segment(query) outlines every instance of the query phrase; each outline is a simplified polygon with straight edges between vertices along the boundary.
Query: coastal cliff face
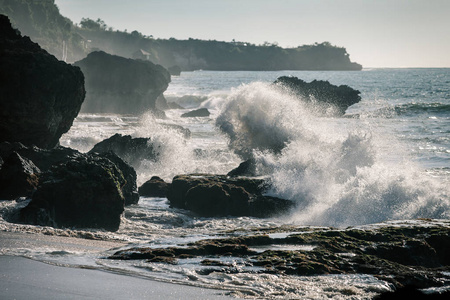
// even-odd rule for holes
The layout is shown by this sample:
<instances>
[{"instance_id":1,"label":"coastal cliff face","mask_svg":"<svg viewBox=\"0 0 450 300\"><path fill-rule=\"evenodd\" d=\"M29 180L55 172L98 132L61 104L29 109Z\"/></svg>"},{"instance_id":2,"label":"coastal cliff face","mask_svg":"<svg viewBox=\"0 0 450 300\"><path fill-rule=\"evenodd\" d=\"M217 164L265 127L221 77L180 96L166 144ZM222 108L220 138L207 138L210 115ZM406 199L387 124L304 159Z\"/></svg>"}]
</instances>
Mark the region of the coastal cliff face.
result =
<instances>
[{"instance_id":1,"label":"coastal cliff face","mask_svg":"<svg viewBox=\"0 0 450 300\"><path fill-rule=\"evenodd\" d=\"M72 125L74 119L78 114L85 96L84 83L84 77L80 69L58 60L27 37L22 37L20 33L12 27L9 18L0 14L0 141L20 142L26 145L35 145L42 148L51 148L57 145L61 135L69 130Z\"/></svg>"},{"instance_id":2,"label":"coastal cliff face","mask_svg":"<svg viewBox=\"0 0 450 300\"><path fill-rule=\"evenodd\" d=\"M90 53L86 58L75 63L74 65L79 66L84 74L86 79L86 89L87 93L85 102L82 108L82 112L137 114L150 110L154 112L160 113L156 107L156 99L166 90L171 79L169 72L160 65L156 65L148 61L136 60L130 59L108 54L102 51Z\"/></svg>"}]
</instances>

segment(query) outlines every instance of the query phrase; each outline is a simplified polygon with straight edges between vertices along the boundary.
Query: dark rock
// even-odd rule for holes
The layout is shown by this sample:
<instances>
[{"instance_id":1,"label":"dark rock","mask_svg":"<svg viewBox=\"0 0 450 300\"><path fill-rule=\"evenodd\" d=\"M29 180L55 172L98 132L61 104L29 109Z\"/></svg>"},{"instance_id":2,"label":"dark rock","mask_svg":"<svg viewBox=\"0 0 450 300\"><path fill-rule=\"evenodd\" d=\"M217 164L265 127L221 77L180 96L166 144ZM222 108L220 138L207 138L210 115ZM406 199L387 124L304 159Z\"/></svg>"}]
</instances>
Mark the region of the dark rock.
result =
<instances>
[{"instance_id":1,"label":"dark rock","mask_svg":"<svg viewBox=\"0 0 450 300\"><path fill-rule=\"evenodd\" d=\"M149 180L147 181L138 189L139 195L149 197L160 197L162 198L167 197L167 191L169 187L169 184L167 183L162 179L156 176L154 176Z\"/></svg>"},{"instance_id":2,"label":"dark rock","mask_svg":"<svg viewBox=\"0 0 450 300\"><path fill-rule=\"evenodd\" d=\"M195 110L182 114L181 117L207 117L211 114L210 113L207 108L202 108Z\"/></svg>"},{"instance_id":3,"label":"dark rock","mask_svg":"<svg viewBox=\"0 0 450 300\"><path fill-rule=\"evenodd\" d=\"M34 163L39 168L41 172L45 172L50 171L52 167L73 160L92 157L95 156L101 156L108 159L114 163L121 171L126 180L126 184L123 186L122 190L125 200L126 205L136 203L138 200L135 170L114 153L110 153L106 150L100 154L85 154L73 149L59 146L52 149L41 149L37 147L27 147L19 143L12 143L4 142L0 144L0 156L5 159L10 156L13 152L17 152L21 157L26 158Z\"/></svg>"},{"instance_id":4,"label":"dark rock","mask_svg":"<svg viewBox=\"0 0 450 300\"><path fill-rule=\"evenodd\" d=\"M311 103L312 102L318 103L319 105L326 105L323 108L323 112L330 114L329 108L335 108L331 113L335 115L344 115L347 108L354 104L358 103L361 99L359 95L360 91L354 89L346 85L337 86L331 84L327 81L320 81L314 80L309 83L295 77L281 76L273 84L286 88L291 92L300 97L304 101Z\"/></svg>"},{"instance_id":5,"label":"dark rock","mask_svg":"<svg viewBox=\"0 0 450 300\"><path fill-rule=\"evenodd\" d=\"M256 162L254 158L251 158L243 162L236 168L230 171L227 175L228 176L233 176L231 177L238 176L257 176L256 171Z\"/></svg>"},{"instance_id":6,"label":"dark rock","mask_svg":"<svg viewBox=\"0 0 450 300\"><path fill-rule=\"evenodd\" d=\"M9 18L0 14L0 141L20 142L26 145L35 145L42 148L51 148L57 145L61 135L69 130L80 109L85 96L84 77L79 68L69 65L64 62L59 61L27 37L23 37L10 26Z\"/></svg>"},{"instance_id":7,"label":"dark rock","mask_svg":"<svg viewBox=\"0 0 450 300\"><path fill-rule=\"evenodd\" d=\"M20 213L20 220L25 223L56 227L99 228L114 231L119 228L121 215L124 210L124 199L121 188L127 183L118 167L107 158L95 156L81 157L53 167L50 172L44 173L37 190L33 195L32 200Z\"/></svg>"},{"instance_id":8,"label":"dark rock","mask_svg":"<svg viewBox=\"0 0 450 300\"><path fill-rule=\"evenodd\" d=\"M202 216L244 216L267 217L278 215L286 212L294 206L293 202L279 198L263 196L262 193L267 188L265 181L261 179L245 178L232 178L221 175L199 174L194 174L190 175L179 175L174 178L166 194L171 206L190 210Z\"/></svg>"},{"instance_id":9,"label":"dark rock","mask_svg":"<svg viewBox=\"0 0 450 300\"><path fill-rule=\"evenodd\" d=\"M107 158L116 165L121 172L125 180L126 181L121 190L125 200L125 206L133 204L137 204L139 200L139 195L137 191L137 186L136 179L137 181L137 176L136 172L133 167L128 164L113 152L109 151L110 152L104 152L100 154L100 157Z\"/></svg>"},{"instance_id":10,"label":"dark rock","mask_svg":"<svg viewBox=\"0 0 450 300\"><path fill-rule=\"evenodd\" d=\"M0 156L6 158L14 152L16 152L22 157L26 158L31 161L43 172L48 171L51 167L60 163L67 162L68 160L83 156L83 154L73 149L59 146L52 149L42 149L35 146L27 147L20 143L12 143L4 142L0 144Z\"/></svg>"},{"instance_id":11,"label":"dark rock","mask_svg":"<svg viewBox=\"0 0 450 300\"><path fill-rule=\"evenodd\" d=\"M223 261L223 256L241 257L241 262L234 266L244 274L246 266L264 267L258 272L269 274L303 276L334 274L369 274L391 286L395 291L383 293L373 299L413 299L413 295L425 299L447 299L449 294L448 287L450 283L448 259L448 248L440 247L446 245L450 232L449 222L441 220L419 220L414 223L401 223L374 225L364 229L347 228L349 229L290 227L284 226L276 228L259 229L257 235L245 235L230 233L231 237L226 238L201 240L178 247L162 248L136 247L117 251L110 259L148 259L158 256L180 259L185 256L198 257L200 262L213 256L216 261ZM402 249L402 254L411 251L406 260L393 253L386 257L387 248L392 252ZM226 273L230 271L226 268L218 268L214 271ZM276 237L259 231L270 233L284 233ZM203 270L203 266L198 266L196 272ZM216 262L206 262L213 267ZM433 241L433 245L427 244L427 240ZM305 245L312 248L306 250Z\"/></svg>"},{"instance_id":12,"label":"dark rock","mask_svg":"<svg viewBox=\"0 0 450 300\"><path fill-rule=\"evenodd\" d=\"M133 138L129 135L124 136L120 134L115 134L109 138L102 141L95 145L88 153L101 153L111 151L128 163L137 168L138 168L143 159L151 160L153 161L157 159L158 154L155 150L151 142L151 138Z\"/></svg>"},{"instance_id":13,"label":"dark rock","mask_svg":"<svg viewBox=\"0 0 450 300\"><path fill-rule=\"evenodd\" d=\"M157 109L156 104L156 99L166 90L171 79L169 72L160 65L156 65L149 61L137 60L129 59L99 51L91 53L84 59L74 63L74 65L79 66L85 75L86 81L86 100L82 107L82 112L102 112L128 114L140 114L150 110L157 116L164 116L163 112Z\"/></svg>"},{"instance_id":14,"label":"dark rock","mask_svg":"<svg viewBox=\"0 0 450 300\"><path fill-rule=\"evenodd\" d=\"M427 293L420 291L417 287L411 286L406 286L397 289L391 292L386 292L376 296L372 299L377 300L388 300L411 299L429 299L431 300L436 299L436 300L440 299L444 300L450 298L450 291L446 291L442 293Z\"/></svg>"},{"instance_id":15,"label":"dark rock","mask_svg":"<svg viewBox=\"0 0 450 300\"><path fill-rule=\"evenodd\" d=\"M28 197L34 192L38 185L40 170L29 160L20 156L17 152L13 152L5 161L0 171L0 199L14 199L21 196Z\"/></svg>"}]
</instances>

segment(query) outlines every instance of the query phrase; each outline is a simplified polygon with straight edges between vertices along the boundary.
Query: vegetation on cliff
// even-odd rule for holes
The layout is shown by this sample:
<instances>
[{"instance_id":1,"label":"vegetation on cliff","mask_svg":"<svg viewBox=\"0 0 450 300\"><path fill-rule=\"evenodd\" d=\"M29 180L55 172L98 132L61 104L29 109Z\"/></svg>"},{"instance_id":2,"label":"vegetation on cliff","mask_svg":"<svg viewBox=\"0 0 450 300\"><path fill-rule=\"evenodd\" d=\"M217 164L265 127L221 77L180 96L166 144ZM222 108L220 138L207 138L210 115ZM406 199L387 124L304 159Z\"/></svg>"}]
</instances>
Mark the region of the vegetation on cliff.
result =
<instances>
[{"instance_id":1,"label":"vegetation on cliff","mask_svg":"<svg viewBox=\"0 0 450 300\"><path fill-rule=\"evenodd\" d=\"M363 67L356 63L351 62L345 48L334 46L327 42L305 45L294 48L283 48L274 43L265 43L261 45L256 45L244 42L225 42L213 40L201 40L197 39L179 40L173 38L167 39L155 39L151 36L144 35L137 31L130 32L115 30L100 19L94 20L85 17L77 24L62 16L53 0L32 1L20 0L0 0L0 12L9 16L13 23L22 33L38 43L45 49L60 59L72 62L82 59L91 51L100 50L128 58L146 59L169 68L177 65L183 71L201 69L210 70L359 70Z\"/></svg>"}]
</instances>

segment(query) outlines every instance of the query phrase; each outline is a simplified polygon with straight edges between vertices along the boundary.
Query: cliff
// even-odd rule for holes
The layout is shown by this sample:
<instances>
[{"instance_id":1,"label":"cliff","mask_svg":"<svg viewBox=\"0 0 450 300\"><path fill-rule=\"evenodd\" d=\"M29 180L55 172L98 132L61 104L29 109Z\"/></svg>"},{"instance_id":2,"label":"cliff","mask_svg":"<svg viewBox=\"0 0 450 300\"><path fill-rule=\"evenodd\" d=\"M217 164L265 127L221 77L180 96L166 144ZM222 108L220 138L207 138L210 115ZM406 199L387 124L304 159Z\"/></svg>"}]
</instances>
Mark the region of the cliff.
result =
<instances>
[{"instance_id":1,"label":"cliff","mask_svg":"<svg viewBox=\"0 0 450 300\"><path fill-rule=\"evenodd\" d=\"M83 75L79 68L67 64L57 59L27 37L22 37L18 31L12 28L9 20L6 16L0 15L0 141L20 142L26 145L34 145L44 148L51 148L57 145L61 135L69 130L79 111L85 95Z\"/></svg>"}]
</instances>

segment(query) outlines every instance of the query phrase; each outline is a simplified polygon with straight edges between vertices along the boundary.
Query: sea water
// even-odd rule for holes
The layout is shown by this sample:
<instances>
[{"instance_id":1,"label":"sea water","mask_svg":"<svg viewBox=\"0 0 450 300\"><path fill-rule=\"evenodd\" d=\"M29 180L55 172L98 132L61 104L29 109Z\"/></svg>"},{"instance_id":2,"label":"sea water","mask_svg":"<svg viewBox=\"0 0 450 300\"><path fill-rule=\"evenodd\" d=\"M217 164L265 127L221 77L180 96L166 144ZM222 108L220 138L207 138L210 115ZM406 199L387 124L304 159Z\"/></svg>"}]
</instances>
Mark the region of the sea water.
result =
<instances>
[{"instance_id":1,"label":"sea water","mask_svg":"<svg viewBox=\"0 0 450 300\"><path fill-rule=\"evenodd\" d=\"M258 172L270 180L272 187L268 194L298 202L298 208L282 218L263 219L243 217L201 218L187 211L170 208L166 198L141 198L138 204L126 208L119 231L112 233L95 230L79 230L75 235L95 234L97 238L123 240L135 245L158 247L180 245L202 239L244 234L285 225L348 227L394 221L406 223L417 218L450 219L450 69L366 69L360 72L300 71L258 72L219 72L207 71L185 72L173 77L165 96L167 100L181 105L183 109L167 110L165 119L157 119L149 112L139 116L100 114L79 114L69 132L61 138L61 145L87 152L97 143L117 133L139 137L149 137L158 154L157 160L143 161L136 167L139 185L156 175L169 182L177 174L200 173L226 174L250 155L256 159ZM79 265L80 259L90 266L169 281L233 290L237 296L276 297L318 299L325 296L364 299L390 288L387 284L367 275L302 277L292 276L262 275L251 271L233 274L214 273L207 276L198 275L199 260L187 259L176 266L156 263L111 261L85 254L26 249L23 254L36 258ZM305 81L326 80L335 85L347 85L361 92L361 102L350 107L344 116L336 117L311 104L306 104L272 84L279 76L295 76ZM37 232L45 230L47 234L61 234L61 230L13 224L1 221L1 229ZM198 108L207 108L212 115L200 118L181 118L182 113ZM190 130L191 137L169 128L165 124L179 125ZM247 268L238 258L232 259L237 268ZM3 211L13 210L12 204L2 203ZM284 146L277 152L272 151L274 144ZM229 124L227 133L219 129Z\"/></svg>"}]
</instances>

